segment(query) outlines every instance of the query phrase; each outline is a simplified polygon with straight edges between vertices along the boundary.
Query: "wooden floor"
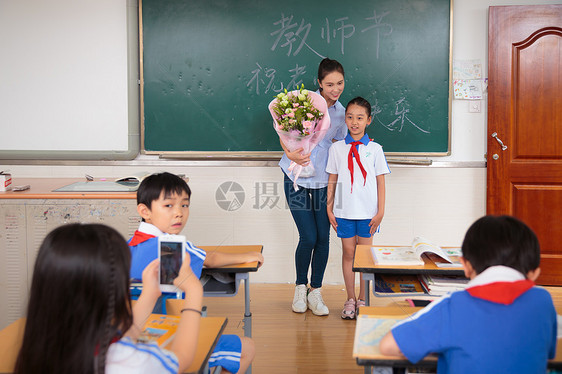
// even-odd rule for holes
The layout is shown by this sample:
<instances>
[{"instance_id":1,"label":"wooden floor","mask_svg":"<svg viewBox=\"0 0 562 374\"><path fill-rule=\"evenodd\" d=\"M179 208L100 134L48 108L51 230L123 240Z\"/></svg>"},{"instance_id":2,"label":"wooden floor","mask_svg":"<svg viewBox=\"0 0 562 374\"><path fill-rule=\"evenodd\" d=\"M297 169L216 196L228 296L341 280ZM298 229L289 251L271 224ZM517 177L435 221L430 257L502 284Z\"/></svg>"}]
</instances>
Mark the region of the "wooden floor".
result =
<instances>
[{"instance_id":1,"label":"wooden floor","mask_svg":"<svg viewBox=\"0 0 562 374\"><path fill-rule=\"evenodd\" d=\"M256 356L253 363L253 373L363 373L363 368L357 365L352 357L352 353L355 328L355 321L342 320L339 313L347 296L343 286L323 286L323 297L330 311L330 315L323 317L315 316L309 311L303 314L292 313L291 306L295 286L291 284L250 284L251 306L253 325L252 335L256 345ZM209 316L228 316L228 325L224 333L243 335L244 292L242 283L239 292L235 297L221 297L205 298L204 303L207 307ZM371 305L379 305L408 306L402 297L371 297ZM562 313L562 287L549 287L557 310Z\"/></svg>"}]
</instances>

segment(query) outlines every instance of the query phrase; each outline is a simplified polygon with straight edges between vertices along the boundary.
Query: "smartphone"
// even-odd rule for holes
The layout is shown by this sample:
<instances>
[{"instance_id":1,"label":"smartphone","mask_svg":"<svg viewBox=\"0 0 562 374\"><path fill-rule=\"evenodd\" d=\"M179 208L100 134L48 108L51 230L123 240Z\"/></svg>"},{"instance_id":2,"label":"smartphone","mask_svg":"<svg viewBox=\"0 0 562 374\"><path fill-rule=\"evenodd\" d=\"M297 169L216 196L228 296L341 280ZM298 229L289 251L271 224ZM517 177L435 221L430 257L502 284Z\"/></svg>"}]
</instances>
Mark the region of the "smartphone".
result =
<instances>
[{"instance_id":1,"label":"smartphone","mask_svg":"<svg viewBox=\"0 0 562 374\"><path fill-rule=\"evenodd\" d=\"M158 257L160 261L158 276L159 278L160 288L162 292L177 292L177 288L173 285L173 281L178 275L186 253L186 240L185 236L179 235L164 235L158 237L159 241L158 250Z\"/></svg>"}]
</instances>

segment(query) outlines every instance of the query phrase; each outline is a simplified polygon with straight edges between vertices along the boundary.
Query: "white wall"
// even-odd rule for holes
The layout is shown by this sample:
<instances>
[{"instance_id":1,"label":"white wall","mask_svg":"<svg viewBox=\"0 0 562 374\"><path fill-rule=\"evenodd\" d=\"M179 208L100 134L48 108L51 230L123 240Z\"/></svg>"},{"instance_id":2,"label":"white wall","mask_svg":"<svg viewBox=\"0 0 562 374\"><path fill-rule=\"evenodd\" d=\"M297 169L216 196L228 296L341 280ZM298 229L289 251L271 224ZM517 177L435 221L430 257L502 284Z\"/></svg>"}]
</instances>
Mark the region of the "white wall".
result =
<instances>
[{"instance_id":1,"label":"white wall","mask_svg":"<svg viewBox=\"0 0 562 374\"><path fill-rule=\"evenodd\" d=\"M10 169L17 185L17 177L83 177L85 173L100 177L116 177L140 170L152 171L165 170L189 175L193 194L191 216L185 232L192 241L201 245L255 243L263 244L266 263L258 273L252 276L252 282L294 282L294 251L298 238L290 213L285 207L282 189L282 175L278 168L257 163L252 166L227 166L223 163L160 160L156 157L141 156L129 162L106 162L26 163L0 164L0 169ZM423 235L442 245L460 245L465 231L474 220L485 213L486 171L484 164L486 148L486 100L482 101L482 113L468 113L468 102L454 100L452 104L452 156L435 159L434 165L429 167L414 167L390 165L392 173L387 179L387 207L381 234L375 237L375 243L405 245L410 243L414 235ZM543 3L560 3L560 1L513 1L455 0L453 18L453 59L480 59L487 73L487 23L488 5ZM216 204L215 195L218 187L225 181L235 181L243 187L246 201L240 210L224 211ZM333 234L330 259L325 279L327 283L342 283L341 268L341 244ZM255 186L267 182L271 188L278 188L279 205L273 208L253 209L256 197ZM33 32L41 32L32 25L28 25ZM3 132L6 125L0 118ZM24 70L16 74L25 75Z\"/></svg>"},{"instance_id":2,"label":"white wall","mask_svg":"<svg viewBox=\"0 0 562 374\"><path fill-rule=\"evenodd\" d=\"M0 61L0 106L2 134L0 141L0 150L15 150L124 151L128 149L127 7L125 1L103 0L96 1L74 0L5 0L0 2L0 47L2 54Z\"/></svg>"}]
</instances>

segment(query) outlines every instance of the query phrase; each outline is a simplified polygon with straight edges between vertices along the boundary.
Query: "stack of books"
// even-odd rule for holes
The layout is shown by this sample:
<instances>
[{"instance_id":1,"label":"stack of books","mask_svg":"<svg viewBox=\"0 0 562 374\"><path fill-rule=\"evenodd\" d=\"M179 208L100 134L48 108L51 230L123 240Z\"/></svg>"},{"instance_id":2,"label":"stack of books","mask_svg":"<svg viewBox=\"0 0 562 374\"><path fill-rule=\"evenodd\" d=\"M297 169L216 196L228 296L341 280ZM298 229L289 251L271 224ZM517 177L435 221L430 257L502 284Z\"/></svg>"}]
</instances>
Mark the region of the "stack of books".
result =
<instances>
[{"instance_id":1,"label":"stack of books","mask_svg":"<svg viewBox=\"0 0 562 374\"><path fill-rule=\"evenodd\" d=\"M375 277L374 292L377 296L415 296L419 295L434 296L442 296L448 293L465 289L470 280L461 276L445 275L441 275L437 276L433 275L387 274L382 274Z\"/></svg>"},{"instance_id":2,"label":"stack of books","mask_svg":"<svg viewBox=\"0 0 562 374\"><path fill-rule=\"evenodd\" d=\"M425 292L431 296L441 296L451 292L466 289L469 279L462 277L457 276L441 275L438 276L434 275L430 275L425 274L417 276L418 277Z\"/></svg>"},{"instance_id":3,"label":"stack of books","mask_svg":"<svg viewBox=\"0 0 562 374\"><path fill-rule=\"evenodd\" d=\"M144 329L138 338L138 341L146 343L151 342L155 342L160 346L165 348L170 344L174 337L180 320L179 316L155 314L151 314L144 326Z\"/></svg>"}]
</instances>

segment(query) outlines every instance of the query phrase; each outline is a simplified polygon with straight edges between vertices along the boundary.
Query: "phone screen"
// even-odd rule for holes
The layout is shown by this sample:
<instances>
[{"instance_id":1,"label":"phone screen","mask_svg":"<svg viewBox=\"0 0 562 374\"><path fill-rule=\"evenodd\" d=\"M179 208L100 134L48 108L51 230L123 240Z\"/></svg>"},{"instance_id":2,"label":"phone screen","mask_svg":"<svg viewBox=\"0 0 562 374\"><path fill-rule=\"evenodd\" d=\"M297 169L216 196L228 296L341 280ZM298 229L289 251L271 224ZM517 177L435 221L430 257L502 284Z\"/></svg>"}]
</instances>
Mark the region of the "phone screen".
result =
<instances>
[{"instance_id":1,"label":"phone screen","mask_svg":"<svg viewBox=\"0 0 562 374\"><path fill-rule=\"evenodd\" d=\"M178 276L179 272L182 262L182 249L183 247L181 242L168 242L162 241L160 249L160 283L172 285L174 279Z\"/></svg>"}]
</instances>

